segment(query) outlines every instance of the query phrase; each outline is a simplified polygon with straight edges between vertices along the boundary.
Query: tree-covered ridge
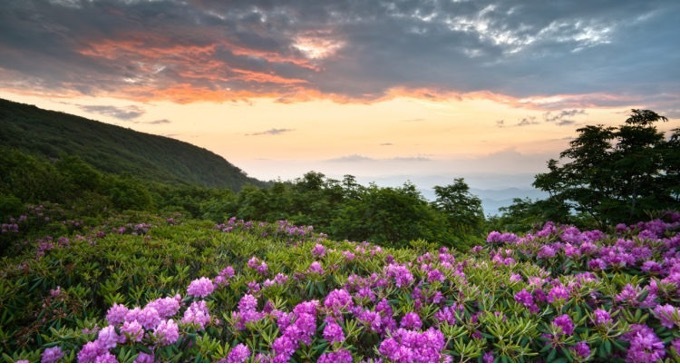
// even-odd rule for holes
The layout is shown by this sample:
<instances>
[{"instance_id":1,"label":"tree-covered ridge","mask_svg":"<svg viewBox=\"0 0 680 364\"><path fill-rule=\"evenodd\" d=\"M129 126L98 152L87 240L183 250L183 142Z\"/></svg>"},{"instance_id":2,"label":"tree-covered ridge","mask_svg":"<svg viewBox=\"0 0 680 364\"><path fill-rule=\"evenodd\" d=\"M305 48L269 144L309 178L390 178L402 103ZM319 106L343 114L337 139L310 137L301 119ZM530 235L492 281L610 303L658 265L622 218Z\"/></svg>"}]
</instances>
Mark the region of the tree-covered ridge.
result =
<instances>
[{"instance_id":1,"label":"tree-covered ridge","mask_svg":"<svg viewBox=\"0 0 680 364\"><path fill-rule=\"evenodd\" d=\"M0 146L14 148L21 151L46 157L50 159L59 159L65 156L76 156L102 172L117 174L126 174L153 181L167 183L181 183L211 187L223 187L238 190L245 184L264 185L260 181L246 176L244 172L219 156L205 149L170 138L137 132L132 130L87 119L65 113L43 110L36 107L0 99Z\"/></svg>"}]
</instances>

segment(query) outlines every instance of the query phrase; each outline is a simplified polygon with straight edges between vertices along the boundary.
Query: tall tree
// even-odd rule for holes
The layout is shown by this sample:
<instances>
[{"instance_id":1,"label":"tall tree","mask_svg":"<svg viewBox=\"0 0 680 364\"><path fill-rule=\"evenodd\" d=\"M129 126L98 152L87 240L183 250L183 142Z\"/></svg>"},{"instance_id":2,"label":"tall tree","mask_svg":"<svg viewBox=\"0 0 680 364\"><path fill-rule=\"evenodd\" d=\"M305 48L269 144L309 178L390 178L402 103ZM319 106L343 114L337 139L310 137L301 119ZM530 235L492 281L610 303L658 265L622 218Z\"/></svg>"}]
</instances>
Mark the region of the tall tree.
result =
<instances>
[{"instance_id":1,"label":"tall tree","mask_svg":"<svg viewBox=\"0 0 680 364\"><path fill-rule=\"evenodd\" d=\"M463 178L455 178L453 184L445 186L435 186L434 190L437 197L433 203L434 207L446 215L450 226L458 235L465 235L469 234L480 233L484 224L484 216L481 201L478 197L471 193L469 187L466 183Z\"/></svg>"},{"instance_id":2,"label":"tall tree","mask_svg":"<svg viewBox=\"0 0 680 364\"><path fill-rule=\"evenodd\" d=\"M617 222L632 222L645 217L646 211L678 208L677 179L671 180L669 176L677 175L677 148L673 148L673 143L677 143L678 131L668 141L655 125L658 121L666 122L667 118L649 110L633 109L631 114L624 124L617 127L594 126L590 125L576 130L580 134L570 144L569 148L560 154L560 159L567 160L562 164L552 158L548 163L549 172L536 175L534 186L550 194L550 199L554 205L562 205L588 216L601 226Z\"/></svg>"}]
</instances>

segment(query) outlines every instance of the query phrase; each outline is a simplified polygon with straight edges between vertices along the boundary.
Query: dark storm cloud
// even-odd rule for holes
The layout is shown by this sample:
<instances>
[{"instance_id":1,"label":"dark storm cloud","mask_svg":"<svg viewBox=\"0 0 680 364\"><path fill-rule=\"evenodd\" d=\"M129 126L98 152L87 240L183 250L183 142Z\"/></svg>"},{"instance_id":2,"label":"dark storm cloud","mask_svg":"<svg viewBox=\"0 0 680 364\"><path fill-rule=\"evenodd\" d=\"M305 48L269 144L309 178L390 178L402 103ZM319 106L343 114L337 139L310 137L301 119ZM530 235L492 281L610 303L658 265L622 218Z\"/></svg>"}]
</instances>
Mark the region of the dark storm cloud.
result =
<instances>
[{"instance_id":1,"label":"dark storm cloud","mask_svg":"<svg viewBox=\"0 0 680 364\"><path fill-rule=\"evenodd\" d=\"M435 92L470 92L486 90L518 98L540 95L607 94L588 105L622 104L645 97L650 104L669 109L680 100L680 49L675 44L680 33L680 25L674 18L680 10L680 3L674 0L561 2L408 0L400 1L333 1L295 0L286 2L197 0L193 1L77 0L8 0L0 10L0 87L86 94L115 94L137 99L166 99L182 102L237 99L256 95L273 96L285 102L322 96L348 100L377 100L392 90L430 89ZM564 117L555 123L572 120Z\"/></svg>"}]
</instances>

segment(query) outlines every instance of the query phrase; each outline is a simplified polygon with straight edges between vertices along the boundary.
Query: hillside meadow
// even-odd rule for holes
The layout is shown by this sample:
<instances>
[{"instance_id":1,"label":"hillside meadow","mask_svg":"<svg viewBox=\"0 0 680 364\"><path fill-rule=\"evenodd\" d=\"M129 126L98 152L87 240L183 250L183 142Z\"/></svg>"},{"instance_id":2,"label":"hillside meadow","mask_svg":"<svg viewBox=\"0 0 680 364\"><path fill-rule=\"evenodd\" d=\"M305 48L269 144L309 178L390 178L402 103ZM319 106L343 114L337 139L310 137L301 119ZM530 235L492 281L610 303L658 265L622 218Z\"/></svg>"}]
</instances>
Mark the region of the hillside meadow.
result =
<instances>
[{"instance_id":1,"label":"hillside meadow","mask_svg":"<svg viewBox=\"0 0 680 364\"><path fill-rule=\"evenodd\" d=\"M117 213L94 223L63 219L58 205L32 206L22 215L3 220L1 239L20 245L0 263L0 349L3 361L60 362L478 362L676 362L680 360L680 234L680 213L669 213L655 220L589 231L549 222L525 234L491 231L485 242L465 252L417 239L398 249L365 242L335 241L310 226L296 226L284 220L271 223L228 219L219 224L176 214L167 216L138 212ZM45 235L31 234L12 240L28 229Z\"/></svg>"}]
</instances>

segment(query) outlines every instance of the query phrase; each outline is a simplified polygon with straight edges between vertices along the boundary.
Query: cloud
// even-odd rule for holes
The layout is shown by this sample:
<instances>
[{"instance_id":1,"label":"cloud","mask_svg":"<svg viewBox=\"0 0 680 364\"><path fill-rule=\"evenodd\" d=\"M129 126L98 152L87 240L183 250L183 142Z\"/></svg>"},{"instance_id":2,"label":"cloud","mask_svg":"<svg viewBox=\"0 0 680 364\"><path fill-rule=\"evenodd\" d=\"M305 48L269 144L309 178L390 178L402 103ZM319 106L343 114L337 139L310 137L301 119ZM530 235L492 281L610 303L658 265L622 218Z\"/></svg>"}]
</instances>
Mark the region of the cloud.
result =
<instances>
[{"instance_id":1,"label":"cloud","mask_svg":"<svg viewBox=\"0 0 680 364\"><path fill-rule=\"evenodd\" d=\"M562 110L556 113L550 111L545 113L543 116L544 121L550 123L554 123L560 126L570 126L575 124L577 122L572 117L579 115L586 115L585 109L572 109L570 110Z\"/></svg>"},{"instance_id":2,"label":"cloud","mask_svg":"<svg viewBox=\"0 0 680 364\"><path fill-rule=\"evenodd\" d=\"M79 105L80 108L86 112L99 114L116 118L120 120L129 121L137 118L144 114L145 110L138 106L119 107L107 105Z\"/></svg>"},{"instance_id":3,"label":"cloud","mask_svg":"<svg viewBox=\"0 0 680 364\"><path fill-rule=\"evenodd\" d=\"M278 128L273 128L265 131L246 134L246 136L251 136L270 135L278 135L294 131L294 129Z\"/></svg>"},{"instance_id":4,"label":"cloud","mask_svg":"<svg viewBox=\"0 0 680 364\"><path fill-rule=\"evenodd\" d=\"M496 125L498 128L513 127L522 127L534 125L540 124L539 123L535 116L525 117L517 121L513 124L508 125L504 119L496 121Z\"/></svg>"},{"instance_id":5,"label":"cloud","mask_svg":"<svg viewBox=\"0 0 680 364\"><path fill-rule=\"evenodd\" d=\"M153 125L167 124L171 123L171 121L167 119L161 119L152 121L148 122L145 123Z\"/></svg>"},{"instance_id":6,"label":"cloud","mask_svg":"<svg viewBox=\"0 0 680 364\"><path fill-rule=\"evenodd\" d=\"M680 3L675 0L575 2L541 2L529 5L520 0L492 1L409 0L398 2L302 1L272 2L261 0L226 2L214 0L190 1L127 1L25 0L6 3L0 15L0 88L57 95L73 94L114 96L137 100L167 100L178 102L243 100L254 97L271 97L285 103L324 97L341 102L371 102L398 95L394 90L429 90L415 94L419 97L455 97L484 90L548 109L609 105L643 99L653 106L669 107L680 102L680 70L676 65L680 50L675 44L680 25L673 17L680 11ZM560 94L563 100L544 100ZM617 90L636 90L626 94Z\"/></svg>"},{"instance_id":7,"label":"cloud","mask_svg":"<svg viewBox=\"0 0 680 364\"><path fill-rule=\"evenodd\" d=\"M373 158L362 155L356 154L351 155L343 156L336 158L329 159L322 162L339 163L368 163L366 162L383 164L388 163L400 163L423 162L428 162L433 160L429 158L424 156L413 156L403 157L399 156L387 158Z\"/></svg>"},{"instance_id":8,"label":"cloud","mask_svg":"<svg viewBox=\"0 0 680 364\"><path fill-rule=\"evenodd\" d=\"M331 159L326 160L323 162L338 163L350 163L363 162L376 161L376 160L365 156L356 154L351 154L353 155L349 155Z\"/></svg>"},{"instance_id":9,"label":"cloud","mask_svg":"<svg viewBox=\"0 0 680 364\"><path fill-rule=\"evenodd\" d=\"M530 117L526 117L521 119L521 120L515 125L520 127L523 126L535 125L539 123L536 121L536 117L532 116Z\"/></svg>"},{"instance_id":10,"label":"cloud","mask_svg":"<svg viewBox=\"0 0 680 364\"><path fill-rule=\"evenodd\" d=\"M384 142L386 143L381 143L380 146L393 146L394 144L390 142Z\"/></svg>"}]
</instances>

